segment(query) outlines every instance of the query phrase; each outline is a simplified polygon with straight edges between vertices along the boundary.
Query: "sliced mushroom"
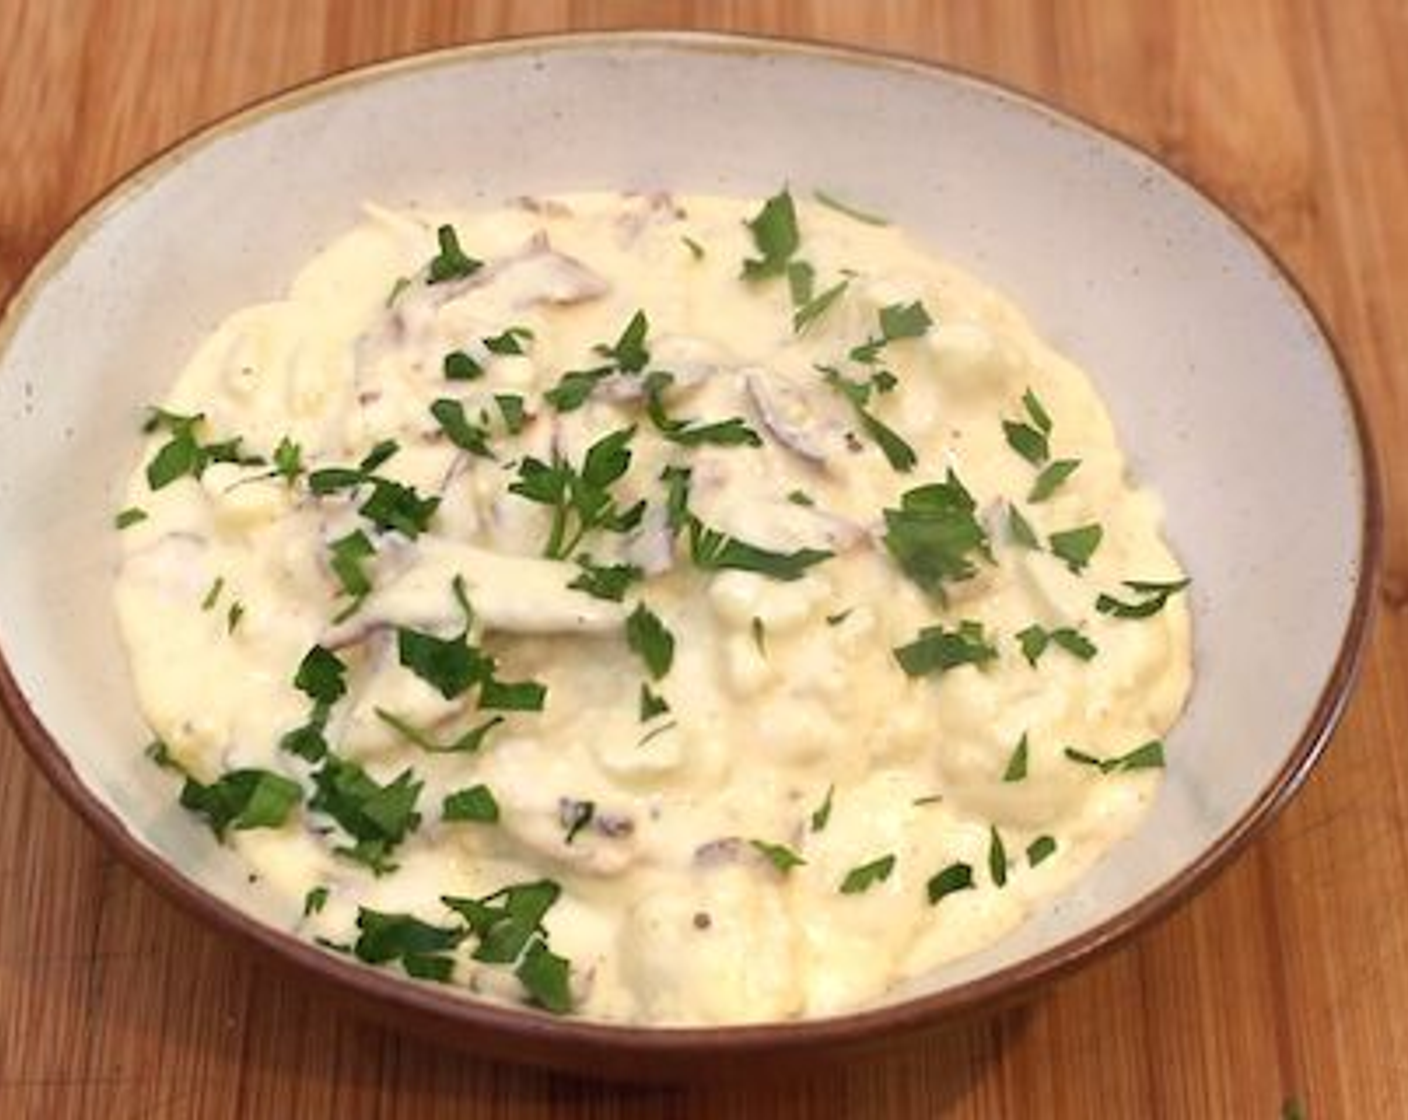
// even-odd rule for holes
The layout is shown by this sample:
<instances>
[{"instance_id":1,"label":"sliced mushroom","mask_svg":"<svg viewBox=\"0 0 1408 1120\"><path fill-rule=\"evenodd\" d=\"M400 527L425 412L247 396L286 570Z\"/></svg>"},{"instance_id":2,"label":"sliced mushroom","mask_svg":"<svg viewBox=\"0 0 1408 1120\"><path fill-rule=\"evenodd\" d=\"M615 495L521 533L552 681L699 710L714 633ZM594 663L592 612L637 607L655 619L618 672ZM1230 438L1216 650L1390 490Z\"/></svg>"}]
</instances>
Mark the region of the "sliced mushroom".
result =
<instances>
[{"instance_id":1,"label":"sliced mushroom","mask_svg":"<svg viewBox=\"0 0 1408 1120\"><path fill-rule=\"evenodd\" d=\"M649 226L658 223L680 221L688 215L668 191L658 190L647 193L622 195L626 205L615 219L618 243L624 248L630 247Z\"/></svg>"},{"instance_id":2,"label":"sliced mushroom","mask_svg":"<svg viewBox=\"0 0 1408 1120\"><path fill-rule=\"evenodd\" d=\"M822 466L840 450L844 434L841 429L818 416L805 391L791 379L776 373L755 369L746 372L745 381L748 394L760 421L769 434L782 446L812 464Z\"/></svg>"},{"instance_id":3,"label":"sliced mushroom","mask_svg":"<svg viewBox=\"0 0 1408 1120\"><path fill-rule=\"evenodd\" d=\"M493 262L480 272L482 284L505 288L510 294L509 301L514 307L524 308L543 303L558 306L573 305L602 297L610 291L610 285L606 279L576 258L553 249L546 232L539 231L521 248L513 254Z\"/></svg>"},{"instance_id":4,"label":"sliced mushroom","mask_svg":"<svg viewBox=\"0 0 1408 1120\"><path fill-rule=\"evenodd\" d=\"M642 569L647 576L659 575L669 570L674 564L674 534L668 525L668 511L658 503L648 507L639 528L626 546L626 559Z\"/></svg>"}]
</instances>

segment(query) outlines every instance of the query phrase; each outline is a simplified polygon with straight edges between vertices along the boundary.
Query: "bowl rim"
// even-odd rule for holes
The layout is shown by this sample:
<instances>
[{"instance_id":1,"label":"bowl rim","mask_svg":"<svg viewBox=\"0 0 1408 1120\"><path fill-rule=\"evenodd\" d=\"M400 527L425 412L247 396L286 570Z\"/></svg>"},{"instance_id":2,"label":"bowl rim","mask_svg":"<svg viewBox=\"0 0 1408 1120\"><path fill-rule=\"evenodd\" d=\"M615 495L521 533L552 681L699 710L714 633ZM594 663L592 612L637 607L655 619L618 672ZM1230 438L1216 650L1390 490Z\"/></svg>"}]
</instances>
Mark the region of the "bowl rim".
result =
<instances>
[{"instance_id":1,"label":"bowl rim","mask_svg":"<svg viewBox=\"0 0 1408 1120\"><path fill-rule=\"evenodd\" d=\"M628 28L503 37L428 50L335 70L264 96L215 118L160 149L115 180L67 221L10 292L0 319L0 368L30 305L93 229L134 195L213 142L291 109L394 76L502 56L611 48L664 48L707 54L804 57L855 67L956 82L1108 146L1179 188L1190 190L1249 247L1331 357L1358 452L1361 508L1358 568L1354 597L1334 663L1305 725L1278 771L1241 814L1184 871L1098 924L1030 957L938 992L828 1017L713 1026L643 1026L565 1017L484 1001L349 960L256 919L212 894L148 847L86 786L20 689L0 643L0 703L25 750L49 782L112 850L169 899L215 928L272 954L277 962L424 1026L522 1045L522 1058L568 1050L644 1057L737 1056L848 1044L928 1026L1026 995L1128 938L1207 885L1297 791L1323 752L1345 708L1367 648L1382 552L1383 510L1375 447L1362 399L1338 345L1307 291L1263 238L1209 192L1133 142L1092 121L998 80L956 66L899 53L801 38L705 31Z\"/></svg>"}]
</instances>

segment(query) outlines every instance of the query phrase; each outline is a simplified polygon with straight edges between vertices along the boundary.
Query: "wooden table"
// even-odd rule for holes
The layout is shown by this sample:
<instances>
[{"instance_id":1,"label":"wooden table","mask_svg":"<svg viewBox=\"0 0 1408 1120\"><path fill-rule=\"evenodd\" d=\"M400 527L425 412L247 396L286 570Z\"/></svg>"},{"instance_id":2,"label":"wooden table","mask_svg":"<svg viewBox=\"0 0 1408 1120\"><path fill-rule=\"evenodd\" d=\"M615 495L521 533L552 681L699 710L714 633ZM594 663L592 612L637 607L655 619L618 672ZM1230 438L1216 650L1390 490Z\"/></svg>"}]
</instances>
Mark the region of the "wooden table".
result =
<instances>
[{"instance_id":1,"label":"wooden table","mask_svg":"<svg viewBox=\"0 0 1408 1120\"><path fill-rule=\"evenodd\" d=\"M532 1117L572 1113L601 1117L1277 1117L1292 1099L1313 1119L1408 1116L1408 688L1408 139L1408 6L1388 0L1181 0L1175 3L999 3L557 0L522 2L323 0L0 0L0 292L7 292L76 210L134 164L212 117L296 82L377 58L508 33L623 26L699 27L803 36L902 51L992 75L1075 111L1151 149L1224 201L1275 246L1326 315L1364 392L1383 453L1389 518L1379 621L1359 692L1326 760L1279 822L1191 905L1021 1011L787 1085L702 1091L624 1090L480 1063L343 1015L179 914L110 856L46 786L5 727L0 742L0 1118L57 1117Z\"/></svg>"}]
</instances>

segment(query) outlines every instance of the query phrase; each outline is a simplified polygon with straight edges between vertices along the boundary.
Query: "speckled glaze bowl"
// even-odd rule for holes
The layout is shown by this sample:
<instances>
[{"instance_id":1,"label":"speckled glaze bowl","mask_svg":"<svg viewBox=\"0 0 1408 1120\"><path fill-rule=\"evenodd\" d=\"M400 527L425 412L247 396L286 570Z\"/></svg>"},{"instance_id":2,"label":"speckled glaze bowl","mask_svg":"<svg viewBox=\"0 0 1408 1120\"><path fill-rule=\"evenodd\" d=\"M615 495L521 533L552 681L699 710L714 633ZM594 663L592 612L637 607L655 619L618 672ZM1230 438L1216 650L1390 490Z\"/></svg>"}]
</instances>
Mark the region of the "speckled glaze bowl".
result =
<instances>
[{"instance_id":1,"label":"speckled glaze bowl","mask_svg":"<svg viewBox=\"0 0 1408 1120\"><path fill-rule=\"evenodd\" d=\"M37 765L104 839L170 896L263 953L400 1022L477 1051L606 1075L666 1078L813 1061L823 1049L863 1045L1019 996L1137 929L1209 879L1304 779L1341 711L1365 639L1380 522L1371 458L1352 388L1307 304L1263 249L1218 207L1148 157L1037 102L941 68L819 46L711 36L639 33L525 39L425 55L335 77L261 104L208 128L131 175L65 231L13 298L0 329L0 694ZM279 294L300 262L356 218L359 202L486 205L512 195L572 188L664 188L763 196L783 182L825 189L887 215L1016 300L1044 336L1088 369L1108 402L1135 472L1165 496L1170 539L1192 575L1197 677L1188 712L1168 739L1169 777L1147 824L1073 891L991 948L900 987L872 1006L833 1018L722 1029L633 1029L496 1006L325 953L285 932L294 915L247 880L243 866L173 803L171 787L140 754L148 736L138 716L109 598L117 551L111 520L134 456L140 407L161 397L192 346L232 309Z\"/></svg>"}]
</instances>

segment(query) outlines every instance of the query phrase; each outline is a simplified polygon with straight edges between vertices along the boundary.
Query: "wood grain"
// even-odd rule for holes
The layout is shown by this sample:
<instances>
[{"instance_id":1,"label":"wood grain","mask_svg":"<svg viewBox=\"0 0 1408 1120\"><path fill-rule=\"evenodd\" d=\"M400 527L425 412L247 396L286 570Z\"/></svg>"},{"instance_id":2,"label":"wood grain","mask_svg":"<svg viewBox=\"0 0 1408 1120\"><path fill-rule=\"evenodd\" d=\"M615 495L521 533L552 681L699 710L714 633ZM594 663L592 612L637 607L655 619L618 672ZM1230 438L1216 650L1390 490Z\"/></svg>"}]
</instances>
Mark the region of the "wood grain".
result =
<instances>
[{"instance_id":1,"label":"wood grain","mask_svg":"<svg viewBox=\"0 0 1408 1120\"><path fill-rule=\"evenodd\" d=\"M1408 1116L1408 907L1399 902L1408 852L1408 398L1408 205L1408 114L1396 110L1408 85L1408 5L1387 0L1179 0L1160 4L1068 3L539 0L533 3L342 0L0 0L0 290L8 291L72 213L136 162L210 118L298 81L376 58L509 33L630 26L713 28L795 35L896 50L969 68L1044 96L1150 148L1219 197L1275 246L1325 314L1367 399L1382 451L1389 523L1380 617L1361 688L1323 765L1281 820L1205 893L1163 924L1020 1011L786 1085L689 1091L622 1090L480 1063L345 1016L179 915L108 856L41 780L7 729L0 729L0 1117L415 1117L814 1117L1276 1117L1292 1096L1315 1118Z\"/></svg>"}]
</instances>

